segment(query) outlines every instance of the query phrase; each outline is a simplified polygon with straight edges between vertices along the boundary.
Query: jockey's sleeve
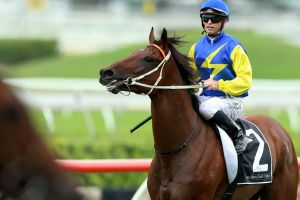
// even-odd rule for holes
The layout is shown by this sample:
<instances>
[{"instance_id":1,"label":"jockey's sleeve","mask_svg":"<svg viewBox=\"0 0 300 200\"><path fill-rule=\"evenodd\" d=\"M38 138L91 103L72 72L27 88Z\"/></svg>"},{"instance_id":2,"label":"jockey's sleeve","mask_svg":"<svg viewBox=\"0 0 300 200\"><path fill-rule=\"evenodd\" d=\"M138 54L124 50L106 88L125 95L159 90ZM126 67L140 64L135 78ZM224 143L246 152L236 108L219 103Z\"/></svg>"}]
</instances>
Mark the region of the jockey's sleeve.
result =
<instances>
[{"instance_id":1,"label":"jockey's sleeve","mask_svg":"<svg viewBox=\"0 0 300 200\"><path fill-rule=\"evenodd\" d=\"M196 65L194 56L195 48L195 43L190 49L188 56L190 60L189 62L191 67L192 68L196 71L195 72L193 76L193 79L197 81L201 80L200 79L199 70L198 72L197 67ZM199 89L194 89L193 92L195 93L199 92Z\"/></svg>"},{"instance_id":2,"label":"jockey's sleeve","mask_svg":"<svg viewBox=\"0 0 300 200\"><path fill-rule=\"evenodd\" d=\"M195 43L190 49L188 56L192 61L190 61L190 65L193 69L197 70L197 66L196 66L194 54L195 50Z\"/></svg>"},{"instance_id":3,"label":"jockey's sleeve","mask_svg":"<svg viewBox=\"0 0 300 200\"><path fill-rule=\"evenodd\" d=\"M233 50L230 56L230 58L232 61L232 67L236 74L236 78L235 78L231 80L223 81L225 80L219 80L219 90L220 90L230 95L236 96L240 95L249 90L252 85L252 69L248 56L240 45L237 45Z\"/></svg>"}]
</instances>

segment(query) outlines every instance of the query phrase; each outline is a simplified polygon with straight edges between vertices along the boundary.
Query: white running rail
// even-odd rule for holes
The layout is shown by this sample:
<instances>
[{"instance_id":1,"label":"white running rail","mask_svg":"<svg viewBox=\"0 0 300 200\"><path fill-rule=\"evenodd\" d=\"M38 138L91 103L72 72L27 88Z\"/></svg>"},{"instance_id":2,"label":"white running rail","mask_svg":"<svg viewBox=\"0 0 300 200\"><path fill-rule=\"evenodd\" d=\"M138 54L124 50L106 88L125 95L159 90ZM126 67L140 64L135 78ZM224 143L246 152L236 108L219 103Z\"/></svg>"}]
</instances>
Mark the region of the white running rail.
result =
<instances>
[{"instance_id":1,"label":"white running rail","mask_svg":"<svg viewBox=\"0 0 300 200\"><path fill-rule=\"evenodd\" d=\"M112 110L149 110L150 114L150 100L148 97L132 94L126 97L120 97L121 94L115 95L106 91L106 88L100 85L97 79L86 79L82 78L78 79L70 78L12 78L10 79L4 79L6 83L12 86L17 95L29 106L33 108L40 109L43 113L50 131L54 131L55 127L53 115L53 111L58 110L60 111L65 109L82 111L87 126L91 137L95 134L95 128L90 113L91 110L100 110L104 118L106 127L108 131L114 133L116 124ZM300 116L298 111L300 107L300 80L268 80L254 79L252 88L249 92L249 96L245 101L245 109L263 108L268 109L275 113L282 111L286 111L289 117L291 127L296 130L300 130L300 124L299 122Z\"/></svg>"}]
</instances>

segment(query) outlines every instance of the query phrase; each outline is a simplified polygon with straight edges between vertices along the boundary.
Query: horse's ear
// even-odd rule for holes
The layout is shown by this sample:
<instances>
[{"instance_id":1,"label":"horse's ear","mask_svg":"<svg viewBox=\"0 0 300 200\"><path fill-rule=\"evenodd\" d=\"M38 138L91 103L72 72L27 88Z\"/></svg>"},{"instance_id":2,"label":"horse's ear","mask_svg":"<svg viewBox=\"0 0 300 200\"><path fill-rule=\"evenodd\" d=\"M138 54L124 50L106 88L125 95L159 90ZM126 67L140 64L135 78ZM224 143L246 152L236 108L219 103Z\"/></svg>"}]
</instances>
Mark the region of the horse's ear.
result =
<instances>
[{"instance_id":1,"label":"horse's ear","mask_svg":"<svg viewBox=\"0 0 300 200\"><path fill-rule=\"evenodd\" d=\"M160 38L161 42L161 45L163 49L166 49L167 47L168 39L167 30L164 28L161 35L161 40Z\"/></svg>"},{"instance_id":2,"label":"horse's ear","mask_svg":"<svg viewBox=\"0 0 300 200\"><path fill-rule=\"evenodd\" d=\"M153 44L155 40L154 29L152 26L151 31L149 37L149 43L152 44Z\"/></svg>"}]
</instances>

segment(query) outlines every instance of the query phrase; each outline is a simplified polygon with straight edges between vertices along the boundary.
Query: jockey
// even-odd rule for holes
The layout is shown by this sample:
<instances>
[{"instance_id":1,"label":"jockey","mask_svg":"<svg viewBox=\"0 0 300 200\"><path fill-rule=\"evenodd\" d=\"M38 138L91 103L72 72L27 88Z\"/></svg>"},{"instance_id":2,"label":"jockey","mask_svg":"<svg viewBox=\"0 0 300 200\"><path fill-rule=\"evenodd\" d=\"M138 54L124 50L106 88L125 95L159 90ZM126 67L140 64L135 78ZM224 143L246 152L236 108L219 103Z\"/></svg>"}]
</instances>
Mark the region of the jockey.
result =
<instances>
[{"instance_id":1,"label":"jockey","mask_svg":"<svg viewBox=\"0 0 300 200\"><path fill-rule=\"evenodd\" d=\"M226 3L222 0L206 0L202 5L200 9L200 16L205 35L196 42L191 48L188 56L193 59L192 65L198 72L203 83L204 87L201 93L198 97L200 114L206 119L215 123L229 134L234 141L234 144L238 154L242 153L246 148L247 145L251 140L246 137L244 132L240 126L234 121L239 118L243 105L243 101L244 97L248 96L248 91L252 84L252 68L248 57L241 43L231 36L224 32L223 28L229 20L229 9Z\"/></svg>"}]
</instances>

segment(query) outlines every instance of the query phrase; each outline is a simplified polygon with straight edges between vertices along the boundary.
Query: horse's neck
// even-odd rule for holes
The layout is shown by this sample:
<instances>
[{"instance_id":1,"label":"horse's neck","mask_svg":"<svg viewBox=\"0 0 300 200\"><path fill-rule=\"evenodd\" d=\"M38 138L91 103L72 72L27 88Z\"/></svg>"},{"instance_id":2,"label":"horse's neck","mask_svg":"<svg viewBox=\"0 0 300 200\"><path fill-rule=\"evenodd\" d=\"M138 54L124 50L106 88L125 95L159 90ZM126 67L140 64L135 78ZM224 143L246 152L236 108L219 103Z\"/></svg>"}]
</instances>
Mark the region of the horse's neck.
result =
<instances>
[{"instance_id":1,"label":"horse's neck","mask_svg":"<svg viewBox=\"0 0 300 200\"><path fill-rule=\"evenodd\" d=\"M163 152L166 152L174 150L184 142L188 136L191 130L197 115L193 108L191 100L187 91L185 90L169 90L167 91L159 91L151 97L151 107L154 141L156 149Z\"/></svg>"}]
</instances>

